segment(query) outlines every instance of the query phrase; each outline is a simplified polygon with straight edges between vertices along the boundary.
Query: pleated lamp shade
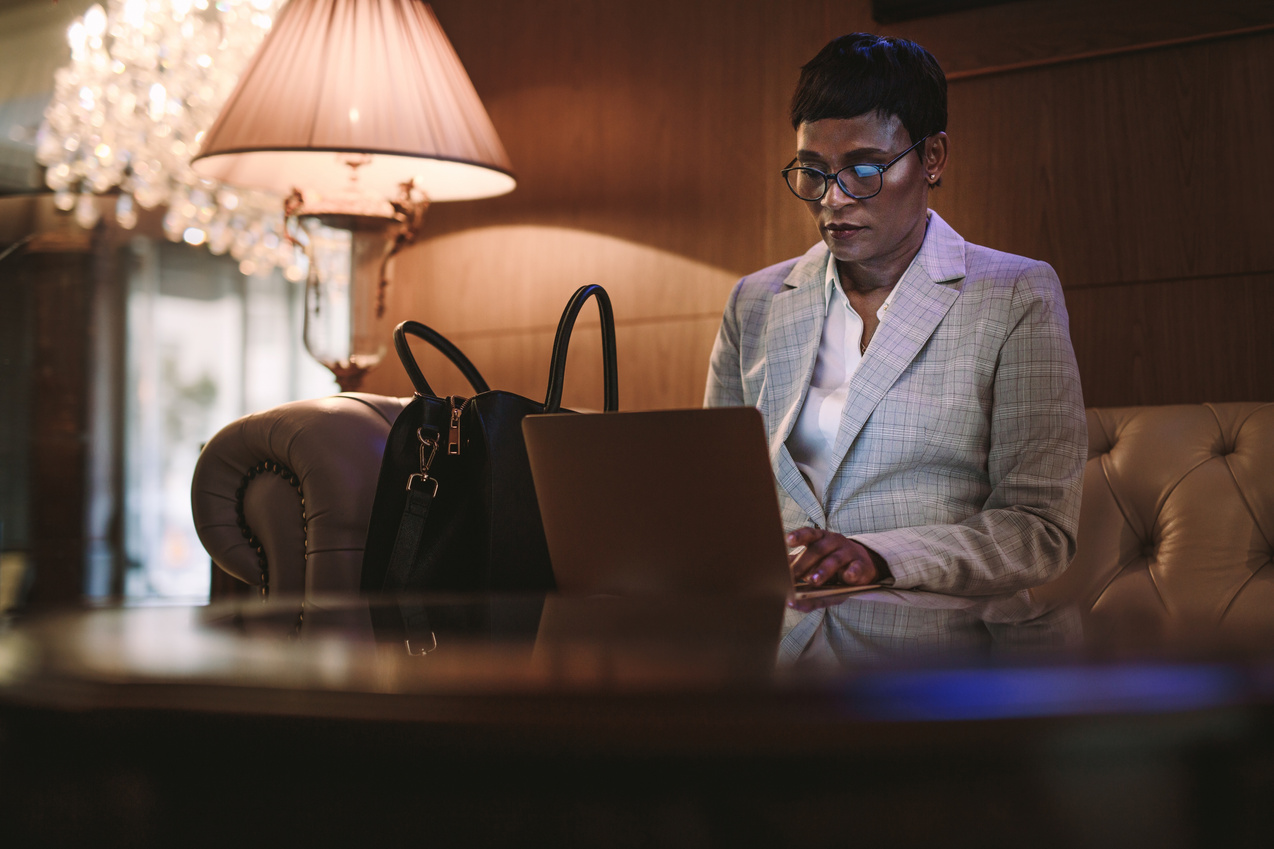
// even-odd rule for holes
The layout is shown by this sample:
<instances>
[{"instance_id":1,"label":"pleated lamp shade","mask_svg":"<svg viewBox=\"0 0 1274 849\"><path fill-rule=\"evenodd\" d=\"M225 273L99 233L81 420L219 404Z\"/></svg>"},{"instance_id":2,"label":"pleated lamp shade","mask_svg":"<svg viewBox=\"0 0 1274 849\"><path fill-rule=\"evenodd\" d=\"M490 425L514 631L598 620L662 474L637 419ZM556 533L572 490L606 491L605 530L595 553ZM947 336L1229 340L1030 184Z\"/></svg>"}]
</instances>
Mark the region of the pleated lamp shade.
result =
<instances>
[{"instance_id":1,"label":"pleated lamp shade","mask_svg":"<svg viewBox=\"0 0 1274 849\"><path fill-rule=\"evenodd\" d=\"M308 200L350 193L352 160L364 162L356 170L357 187L362 194L385 198L396 197L401 183L411 178L432 202L489 197L505 193L515 186L508 157L464 68L429 6L418 0L291 0L282 11L203 141L202 152L191 163L197 174L232 185L286 195L298 187Z\"/></svg>"}]
</instances>

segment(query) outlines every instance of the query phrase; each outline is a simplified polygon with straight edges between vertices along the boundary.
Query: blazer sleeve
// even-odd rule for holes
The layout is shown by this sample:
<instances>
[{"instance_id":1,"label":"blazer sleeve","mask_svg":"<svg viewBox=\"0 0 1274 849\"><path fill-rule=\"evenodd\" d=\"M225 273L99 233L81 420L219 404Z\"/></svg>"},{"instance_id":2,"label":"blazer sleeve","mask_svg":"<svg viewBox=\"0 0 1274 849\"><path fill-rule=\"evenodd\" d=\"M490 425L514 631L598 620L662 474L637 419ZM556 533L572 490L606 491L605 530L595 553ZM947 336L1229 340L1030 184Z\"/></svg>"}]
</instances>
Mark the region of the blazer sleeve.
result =
<instances>
[{"instance_id":1,"label":"blazer sleeve","mask_svg":"<svg viewBox=\"0 0 1274 849\"><path fill-rule=\"evenodd\" d=\"M723 317L711 353L704 402L705 407L742 406L749 403L745 398L740 363L740 320L738 314L738 300L745 281L740 281L733 289L723 313Z\"/></svg>"},{"instance_id":2,"label":"blazer sleeve","mask_svg":"<svg viewBox=\"0 0 1274 849\"><path fill-rule=\"evenodd\" d=\"M994 375L987 467L990 491L981 511L956 524L928 525L852 535L885 558L897 587L965 595L1011 592L1043 584L1063 572L1074 554L1087 441L1085 410L1060 283L1051 267L1041 262L1023 271L1015 282L1008 320L1009 331L1000 349Z\"/></svg>"}]
</instances>

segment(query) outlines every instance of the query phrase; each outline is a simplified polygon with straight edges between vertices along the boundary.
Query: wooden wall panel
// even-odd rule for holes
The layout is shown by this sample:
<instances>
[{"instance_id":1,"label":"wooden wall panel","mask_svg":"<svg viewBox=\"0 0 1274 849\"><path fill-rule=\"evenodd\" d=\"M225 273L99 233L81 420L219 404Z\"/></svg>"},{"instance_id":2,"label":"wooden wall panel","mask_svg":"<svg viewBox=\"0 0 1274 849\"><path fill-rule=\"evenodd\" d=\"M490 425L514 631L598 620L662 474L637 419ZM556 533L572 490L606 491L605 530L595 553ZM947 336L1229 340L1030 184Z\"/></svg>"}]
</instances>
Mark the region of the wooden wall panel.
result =
<instances>
[{"instance_id":1,"label":"wooden wall panel","mask_svg":"<svg viewBox=\"0 0 1274 849\"><path fill-rule=\"evenodd\" d=\"M1259 165L1274 129L1274 32L952 83L950 132L954 163L932 203L969 240L1051 261L1068 287L1216 275L1274 269L1274 241L1259 236L1267 221L1266 203L1274 189L1274 174Z\"/></svg>"},{"instance_id":2,"label":"wooden wall panel","mask_svg":"<svg viewBox=\"0 0 1274 849\"><path fill-rule=\"evenodd\" d=\"M760 234L766 169L757 169L764 156L767 56L756 52L782 11L779 2L658 2L631 4L498 0L488 3L441 2L433 4L506 143L519 179L518 190L503 198L436 209L430 213L438 232L484 224L533 223L584 229L659 247L701 261L747 271L761 261L758 239L738 239L739 230Z\"/></svg>"},{"instance_id":3,"label":"wooden wall panel","mask_svg":"<svg viewBox=\"0 0 1274 849\"><path fill-rule=\"evenodd\" d=\"M611 237L559 227L480 227L440 237L397 261L389 313L409 315L442 331L465 352L492 385L539 399L544 394L555 329L570 295L581 285L600 282L608 292L616 315L623 409L694 406L701 401L708 354L719 323L721 309L738 274L664 251ZM597 312L591 302L578 317L571 355L583 345L592 345L595 352L579 368L572 357L567 399L581 387L600 387L600 349L596 347ZM368 390L407 393L407 380L396 365L369 376ZM600 405L600 389L570 402L587 408ZM457 373L445 368L446 385L464 387ZM391 374L398 382L373 388L372 381L384 379Z\"/></svg>"},{"instance_id":4,"label":"wooden wall panel","mask_svg":"<svg viewBox=\"0 0 1274 849\"><path fill-rule=\"evenodd\" d=\"M621 410L697 407L701 405L709 356L720 318L707 318L620 323L616 332ZM554 333L552 328L491 334L451 334L452 338L495 388L506 389L536 400L545 399ZM578 411L600 410L603 406L600 338L594 313L587 308L570 343L562 405ZM472 394L462 376L441 355L419 342L412 347L432 388L439 394ZM396 394L410 393L409 385Z\"/></svg>"},{"instance_id":5,"label":"wooden wall panel","mask_svg":"<svg viewBox=\"0 0 1274 849\"><path fill-rule=\"evenodd\" d=\"M758 0L605 4L569 0L436 1L433 5L501 133L519 177L518 189L503 198L435 206L429 213L428 238L399 257L386 327L407 316L430 323L459 342L494 384L535 397L544 391L552 329L571 290L598 281L612 293L620 326L622 404L629 409L700 404L707 356L726 294L737 276L802 252L817 236L776 175L794 147L786 107L800 66L833 35L873 27L868 0ZM1261 149L1274 130L1274 35L1269 4L1227 0L1208 5L1124 3L1027 1L893 26L888 32L918 37L956 72L951 87L952 164L932 205L971 241L1047 260L1056 266L1068 291L1074 337L1090 404L1274 398L1259 322L1269 300L1274 253L1263 205L1274 189ZM406 377L391 359L368 378L368 390L406 393ZM596 364L586 355L567 383L579 406L596 406L587 390ZM1238 29L1250 34L1105 55L1114 50ZM1254 311L1238 321L1221 307L1237 296Z\"/></svg>"},{"instance_id":6,"label":"wooden wall panel","mask_svg":"<svg viewBox=\"0 0 1274 849\"><path fill-rule=\"evenodd\" d=\"M1269 230L1268 198L1274 193L1274 173L1259 166L1274 129L1274 31L962 81L951 85L953 166L932 205L969 240L1052 262L1065 286L1087 403L1096 405L1274 399L1274 356L1262 326L1274 315L1274 241L1263 234ZM1242 303L1256 312L1229 312Z\"/></svg>"},{"instance_id":7,"label":"wooden wall panel","mask_svg":"<svg viewBox=\"0 0 1274 849\"><path fill-rule=\"evenodd\" d=\"M1268 331L1274 312L1274 273L1255 275L1071 289L1067 294L1074 343L1084 383L1085 402L1090 406L1104 406L1272 399L1271 374L1274 370L1274 335Z\"/></svg>"},{"instance_id":8,"label":"wooden wall panel","mask_svg":"<svg viewBox=\"0 0 1274 849\"><path fill-rule=\"evenodd\" d=\"M963 12L932 16L871 30L910 38L927 47L938 59L950 80L1000 73L1068 61L1081 61L1154 45L1182 44L1224 33L1257 32L1274 26L1274 4L1265 0L1019 0Z\"/></svg>"}]
</instances>

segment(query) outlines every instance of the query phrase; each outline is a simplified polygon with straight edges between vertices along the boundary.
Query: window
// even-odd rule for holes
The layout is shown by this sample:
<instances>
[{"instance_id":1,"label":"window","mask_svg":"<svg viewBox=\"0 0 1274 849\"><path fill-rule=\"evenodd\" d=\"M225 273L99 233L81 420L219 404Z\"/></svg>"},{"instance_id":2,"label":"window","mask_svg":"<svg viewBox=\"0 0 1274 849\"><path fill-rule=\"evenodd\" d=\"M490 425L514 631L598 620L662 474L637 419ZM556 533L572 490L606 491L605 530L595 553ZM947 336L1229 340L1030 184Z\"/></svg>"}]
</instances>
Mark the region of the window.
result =
<instances>
[{"instance_id":1,"label":"window","mask_svg":"<svg viewBox=\"0 0 1274 849\"><path fill-rule=\"evenodd\" d=\"M124 592L130 602L201 602L207 600L211 564L195 533L190 508L190 482L201 447L220 428L244 414L299 398L318 397L338 391L331 374L306 354L300 341L303 286L287 282L277 271L267 276L242 276L234 260L182 244L138 236L125 245L127 286L122 477ZM90 576L90 585L101 584L104 576Z\"/></svg>"}]
</instances>

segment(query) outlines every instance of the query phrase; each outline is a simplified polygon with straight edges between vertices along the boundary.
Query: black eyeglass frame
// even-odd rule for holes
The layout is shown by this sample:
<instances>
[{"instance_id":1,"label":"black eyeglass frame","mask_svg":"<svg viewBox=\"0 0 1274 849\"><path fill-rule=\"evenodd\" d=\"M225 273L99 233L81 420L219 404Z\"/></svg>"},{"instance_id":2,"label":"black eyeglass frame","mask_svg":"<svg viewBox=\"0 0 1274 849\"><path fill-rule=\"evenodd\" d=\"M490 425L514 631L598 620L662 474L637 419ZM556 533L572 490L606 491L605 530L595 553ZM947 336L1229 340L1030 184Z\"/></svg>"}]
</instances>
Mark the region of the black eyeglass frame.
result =
<instances>
[{"instance_id":1,"label":"black eyeglass frame","mask_svg":"<svg viewBox=\"0 0 1274 849\"><path fill-rule=\"evenodd\" d=\"M826 195L830 183L834 178L843 193L856 200L864 200L877 196L883 189L883 177L885 172L928 139L930 135L925 135L884 165L861 163L847 166L832 174L807 166L795 166L798 157L794 157L785 168L781 170L785 183L794 196L803 201L810 202L821 201ZM817 197L809 198L801 196L793 187L788 176L792 171L804 171L816 173L824 179L823 188ZM857 195L847 189L839 177L843 172L853 169L857 177L864 179L870 176L872 171L876 172L880 182L875 192L865 195Z\"/></svg>"}]
</instances>

